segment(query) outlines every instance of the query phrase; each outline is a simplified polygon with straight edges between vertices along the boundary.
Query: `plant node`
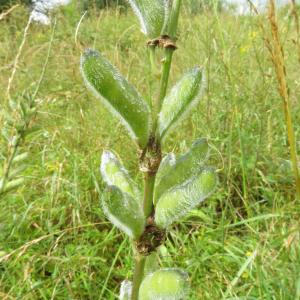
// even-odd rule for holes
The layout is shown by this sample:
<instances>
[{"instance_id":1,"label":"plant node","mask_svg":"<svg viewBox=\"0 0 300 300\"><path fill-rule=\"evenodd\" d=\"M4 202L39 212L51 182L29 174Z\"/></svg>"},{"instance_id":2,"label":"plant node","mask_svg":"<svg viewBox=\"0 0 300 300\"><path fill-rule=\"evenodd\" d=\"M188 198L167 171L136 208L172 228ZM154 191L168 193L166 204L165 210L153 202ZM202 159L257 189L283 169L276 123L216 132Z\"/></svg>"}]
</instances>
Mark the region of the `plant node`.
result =
<instances>
[{"instance_id":1,"label":"plant node","mask_svg":"<svg viewBox=\"0 0 300 300\"><path fill-rule=\"evenodd\" d=\"M153 216L149 217L147 221L148 225L146 227L144 232L137 242L136 243L136 248L139 253L140 254L144 256L149 256L152 252L156 251L157 248L164 243L166 236L166 231L157 227L154 223L154 221Z\"/></svg>"},{"instance_id":2,"label":"plant node","mask_svg":"<svg viewBox=\"0 0 300 300\"><path fill-rule=\"evenodd\" d=\"M145 173L147 173L151 176L156 174L160 164L162 158L161 147L160 143L156 140L154 136L150 136L148 144L147 147L141 152L140 157L140 170Z\"/></svg>"},{"instance_id":3,"label":"plant node","mask_svg":"<svg viewBox=\"0 0 300 300\"><path fill-rule=\"evenodd\" d=\"M170 36L166 35L161 35L160 37L150 40L147 42L147 46L152 47L159 47L169 49L171 49L175 51L177 48L176 43Z\"/></svg>"}]
</instances>

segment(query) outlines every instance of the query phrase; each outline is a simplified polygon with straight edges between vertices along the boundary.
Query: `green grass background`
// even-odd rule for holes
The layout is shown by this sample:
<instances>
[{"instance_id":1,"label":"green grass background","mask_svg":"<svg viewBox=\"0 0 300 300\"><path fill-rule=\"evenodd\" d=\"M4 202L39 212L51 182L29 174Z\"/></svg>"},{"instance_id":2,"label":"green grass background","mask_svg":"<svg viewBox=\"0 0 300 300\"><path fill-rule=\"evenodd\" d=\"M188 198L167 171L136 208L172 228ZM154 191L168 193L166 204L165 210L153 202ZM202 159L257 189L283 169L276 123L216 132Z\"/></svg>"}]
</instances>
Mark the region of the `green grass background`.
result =
<instances>
[{"instance_id":1,"label":"green grass background","mask_svg":"<svg viewBox=\"0 0 300 300\"><path fill-rule=\"evenodd\" d=\"M162 266L183 268L189 273L191 282L191 299L253 299L300 300L300 263L299 204L295 198L282 106L272 65L258 25L260 21L268 28L266 17L234 16L229 14L209 12L191 16L185 10L181 16L178 45L171 73L171 84L178 80L184 71L195 65L206 65L208 72L208 89L206 95L190 117L169 137L163 148L164 153L172 151L179 154L185 151L197 137L207 136L211 144L211 164L218 166L220 182L216 193L182 222L173 226L168 235L168 241L162 251ZM0 201L0 255L11 254L8 260L0 262L0 299L117 299L120 281L131 277L133 262L130 241L106 220L100 208L99 197L104 186L99 173L100 156L104 148L112 149L118 153L131 173L141 185L142 179L138 172L136 149L124 129L85 88L79 72L80 52L74 41L75 29L81 14L71 5L57 14L57 23L49 63L38 96L40 102L35 123L41 129L26 140L23 149L31 154L25 174L26 184ZM78 38L81 47L93 47L103 52L139 90L149 100L149 64L144 36L140 33L137 20L131 13L119 14L117 10L105 11L90 11L81 25ZM33 89L40 75L47 52L53 27L31 24L12 88L12 95ZM21 7L0 22L0 108L6 110L7 102L5 94L14 59L17 53L28 17L28 11ZM287 10L283 10L279 17L283 46L285 50L295 129L299 147L300 125L300 96L299 65L297 56L295 23ZM2 139L0 146L3 152L6 146Z\"/></svg>"}]
</instances>

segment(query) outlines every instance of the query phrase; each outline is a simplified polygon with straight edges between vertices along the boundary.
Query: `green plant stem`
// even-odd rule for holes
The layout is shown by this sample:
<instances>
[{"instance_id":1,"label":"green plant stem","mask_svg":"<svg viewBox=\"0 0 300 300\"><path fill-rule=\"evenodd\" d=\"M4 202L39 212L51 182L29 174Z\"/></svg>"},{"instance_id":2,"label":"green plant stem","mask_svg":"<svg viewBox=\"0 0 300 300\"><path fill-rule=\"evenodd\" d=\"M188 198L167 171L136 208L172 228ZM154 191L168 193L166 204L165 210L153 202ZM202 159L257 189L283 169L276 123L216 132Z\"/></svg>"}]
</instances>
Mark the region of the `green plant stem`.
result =
<instances>
[{"instance_id":1,"label":"green plant stem","mask_svg":"<svg viewBox=\"0 0 300 300\"><path fill-rule=\"evenodd\" d=\"M148 217L152 214L153 208L153 201L154 187L156 174L152 174L148 173L145 175L144 182L144 198L143 207L145 216Z\"/></svg>"},{"instance_id":2,"label":"green plant stem","mask_svg":"<svg viewBox=\"0 0 300 300\"><path fill-rule=\"evenodd\" d=\"M162 74L161 79L159 96L157 101L154 106L155 116L153 126L153 132L156 133L157 127L158 115L161 109L162 102L166 95L169 79L172 61L173 56L175 48L165 48L165 55L163 64L162 69ZM168 35L174 40L176 39L176 35L177 31L179 15L181 4L181 0L175 0L172 7L169 26L168 29ZM155 138L159 141L160 139L157 133Z\"/></svg>"},{"instance_id":3,"label":"green plant stem","mask_svg":"<svg viewBox=\"0 0 300 300\"><path fill-rule=\"evenodd\" d=\"M144 195L143 208L146 218L152 215L154 208L153 199L155 180L158 165L159 165L161 157L160 146L160 137L156 133L158 118L162 103L166 95L168 85L172 59L175 48L165 48L165 56L162 68L159 96L157 100L153 104L153 125L152 132L155 136L155 140L151 141L149 147L150 161L155 161L154 168L149 170L145 175L144 184ZM132 291L131 300L138 300L138 296L141 283L143 279L146 260L147 257L137 253L135 259L135 266ZM181 2L181 0L174 0L171 13L168 31L170 37L175 41L176 35ZM155 54L154 49L150 49L150 60L152 73L154 73L155 67Z\"/></svg>"},{"instance_id":4,"label":"green plant stem","mask_svg":"<svg viewBox=\"0 0 300 300\"><path fill-rule=\"evenodd\" d=\"M174 49L165 49L165 55L164 62L162 68L162 72L161 79L159 96L155 104L154 105L154 116L153 132L156 132L158 120L158 115L161 109L162 102L166 95L168 84L171 66ZM158 136L155 137L159 140Z\"/></svg>"},{"instance_id":5,"label":"green plant stem","mask_svg":"<svg viewBox=\"0 0 300 300\"><path fill-rule=\"evenodd\" d=\"M135 261L135 268L133 278L133 282L132 291L131 300L138 300L139 289L144 275L144 270L146 261L146 257L139 254L136 254Z\"/></svg>"},{"instance_id":6,"label":"green plant stem","mask_svg":"<svg viewBox=\"0 0 300 300\"><path fill-rule=\"evenodd\" d=\"M181 4L182 0L174 0L171 12L170 18L170 22L168 28L168 35L173 39L175 39L176 38L178 23L179 16Z\"/></svg>"}]
</instances>

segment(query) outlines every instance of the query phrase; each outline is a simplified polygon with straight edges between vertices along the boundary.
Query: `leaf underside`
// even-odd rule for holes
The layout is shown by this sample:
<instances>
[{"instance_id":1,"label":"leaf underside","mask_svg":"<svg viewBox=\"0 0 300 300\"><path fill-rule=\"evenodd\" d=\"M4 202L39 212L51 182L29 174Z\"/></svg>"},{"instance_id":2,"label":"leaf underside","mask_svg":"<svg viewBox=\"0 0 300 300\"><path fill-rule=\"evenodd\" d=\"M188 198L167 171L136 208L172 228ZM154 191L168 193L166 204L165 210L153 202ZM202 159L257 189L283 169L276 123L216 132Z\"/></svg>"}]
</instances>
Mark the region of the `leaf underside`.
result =
<instances>
[{"instance_id":1,"label":"leaf underside","mask_svg":"<svg viewBox=\"0 0 300 300\"><path fill-rule=\"evenodd\" d=\"M128 172L125 168L122 163L117 157L117 156L110 151L106 150L102 154L100 170L102 175L102 177L106 184L110 186L116 186L123 192L128 194L137 199L141 199L140 191L137 185L131 178Z\"/></svg>"},{"instance_id":2,"label":"leaf underside","mask_svg":"<svg viewBox=\"0 0 300 300\"><path fill-rule=\"evenodd\" d=\"M159 116L158 125L159 136L163 139L175 128L178 123L186 117L187 117L192 108L198 104L201 98L202 91L203 91L205 86L205 82L204 69L196 67L186 73L182 78L171 90L164 100L162 106Z\"/></svg>"},{"instance_id":3,"label":"leaf underside","mask_svg":"<svg viewBox=\"0 0 300 300\"><path fill-rule=\"evenodd\" d=\"M190 150L185 154L180 156L176 161L174 155L169 154L164 158L160 167L159 166L158 174L155 185L154 204L158 202L161 195L168 190L172 188L185 182L186 180L200 172L202 167L208 156L208 146L207 139L202 138L194 142Z\"/></svg>"},{"instance_id":4,"label":"leaf underside","mask_svg":"<svg viewBox=\"0 0 300 300\"><path fill-rule=\"evenodd\" d=\"M150 38L157 38L162 34L166 34L167 24L168 24L169 12L170 5L169 4L170 0L128 0L134 12L138 18L140 22L142 32Z\"/></svg>"},{"instance_id":5,"label":"leaf underside","mask_svg":"<svg viewBox=\"0 0 300 300\"><path fill-rule=\"evenodd\" d=\"M136 183L131 178L128 172L116 155L111 152L106 150L102 154L100 171L104 180L108 186L108 190L104 192L102 199L102 204L104 212L110 221L117 227L126 233L132 238L136 238L143 232L145 220L142 208L140 191Z\"/></svg>"},{"instance_id":6,"label":"leaf underside","mask_svg":"<svg viewBox=\"0 0 300 300\"><path fill-rule=\"evenodd\" d=\"M188 276L186 273L181 270L177 269L161 269L146 276L143 281L140 288L139 295L139 300L152 300L156 299L171 300L179 300L188 299L188 293L189 289Z\"/></svg>"},{"instance_id":7,"label":"leaf underside","mask_svg":"<svg viewBox=\"0 0 300 300\"><path fill-rule=\"evenodd\" d=\"M173 223L190 212L194 208L208 197L214 190L217 184L217 177L215 172L212 168L204 167L202 172L192 178L188 180L183 184L167 191L160 198L156 206L155 223L159 226L157 227L165 228Z\"/></svg>"},{"instance_id":8,"label":"leaf underside","mask_svg":"<svg viewBox=\"0 0 300 300\"><path fill-rule=\"evenodd\" d=\"M141 147L145 147L148 141L150 124L150 110L148 105L136 90L120 73L113 65L98 52L90 49L87 49L81 58L81 71L86 85L103 103L114 115L116 115L127 129L132 137Z\"/></svg>"},{"instance_id":9,"label":"leaf underside","mask_svg":"<svg viewBox=\"0 0 300 300\"><path fill-rule=\"evenodd\" d=\"M106 191L103 192L102 199L102 204L103 212L112 223L121 230L127 234L130 238L135 239L139 238L143 232L145 227L145 219L141 205L137 199L135 199L127 193L123 193L120 189L115 186L109 186Z\"/></svg>"}]
</instances>

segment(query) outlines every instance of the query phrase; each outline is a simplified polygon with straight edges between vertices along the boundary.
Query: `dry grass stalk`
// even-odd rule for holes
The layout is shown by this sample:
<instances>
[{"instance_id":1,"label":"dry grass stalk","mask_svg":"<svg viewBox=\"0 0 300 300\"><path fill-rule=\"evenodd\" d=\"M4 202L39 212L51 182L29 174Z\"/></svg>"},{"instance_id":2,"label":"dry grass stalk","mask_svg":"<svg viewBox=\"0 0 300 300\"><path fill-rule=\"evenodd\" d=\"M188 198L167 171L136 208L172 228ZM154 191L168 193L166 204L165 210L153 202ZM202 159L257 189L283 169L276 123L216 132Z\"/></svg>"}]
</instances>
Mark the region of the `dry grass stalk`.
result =
<instances>
[{"instance_id":1,"label":"dry grass stalk","mask_svg":"<svg viewBox=\"0 0 300 300\"><path fill-rule=\"evenodd\" d=\"M20 5L18 4L17 4L13 6L6 11L1 14L0 15L0 21L2 20L7 16Z\"/></svg>"},{"instance_id":2,"label":"dry grass stalk","mask_svg":"<svg viewBox=\"0 0 300 300\"><path fill-rule=\"evenodd\" d=\"M8 87L7 85L6 95L9 100L10 98L10 92L13 80L14 80L15 74L17 70L20 57L24 46L26 41L26 37L27 37L31 22L32 22L32 20L31 15L28 20L27 24L24 30L23 37L22 41L19 47L18 52L15 58L11 75L8 81Z\"/></svg>"},{"instance_id":3,"label":"dry grass stalk","mask_svg":"<svg viewBox=\"0 0 300 300\"><path fill-rule=\"evenodd\" d=\"M297 197L300 201L300 181L297 158L297 154L295 136L293 126L290 101L288 85L287 81L285 64L284 59L284 52L280 40L277 18L276 17L275 4L274 0L269 0L268 18L271 28L271 35L272 39L269 42L268 49L270 52L276 73L278 83L278 87L279 93L283 101L284 111L286 122L288 141L290 148L290 154L294 173L296 185L296 189Z\"/></svg>"},{"instance_id":4,"label":"dry grass stalk","mask_svg":"<svg viewBox=\"0 0 300 300\"><path fill-rule=\"evenodd\" d=\"M297 35L295 42L298 48L298 60L300 64L300 30L299 17L297 9L296 2L295 0L291 0L292 14L294 18L295 22L296 31Z\"/></svg>"}]
</instances>

